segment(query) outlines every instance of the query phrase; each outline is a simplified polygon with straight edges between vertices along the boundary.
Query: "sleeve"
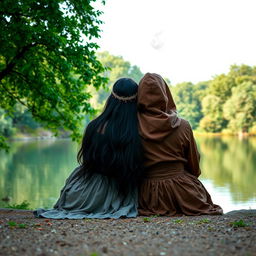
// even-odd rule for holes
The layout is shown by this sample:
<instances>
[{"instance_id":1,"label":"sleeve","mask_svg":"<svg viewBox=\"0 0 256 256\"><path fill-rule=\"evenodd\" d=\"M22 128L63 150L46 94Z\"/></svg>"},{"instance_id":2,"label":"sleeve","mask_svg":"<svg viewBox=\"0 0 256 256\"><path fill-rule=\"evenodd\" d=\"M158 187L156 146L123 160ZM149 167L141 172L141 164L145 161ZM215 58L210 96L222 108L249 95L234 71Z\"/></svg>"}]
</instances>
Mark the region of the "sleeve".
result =
<instances>
[{"instance_id":1,"label":"sleeve","mask_svg":"<svg viewBox=\"0 0 256 256\"><path fill-rule=\"evenodd\" d=\"M186 151L187 163L187 168L188 172L197 177L199 177L201 173L199 162L200 162L200 156L199 152L197 148L196 142L194 138L192 129L189 123L188 122L187 128L186 135L188 142L188 146Z\"/></svg>"}]
</instances>

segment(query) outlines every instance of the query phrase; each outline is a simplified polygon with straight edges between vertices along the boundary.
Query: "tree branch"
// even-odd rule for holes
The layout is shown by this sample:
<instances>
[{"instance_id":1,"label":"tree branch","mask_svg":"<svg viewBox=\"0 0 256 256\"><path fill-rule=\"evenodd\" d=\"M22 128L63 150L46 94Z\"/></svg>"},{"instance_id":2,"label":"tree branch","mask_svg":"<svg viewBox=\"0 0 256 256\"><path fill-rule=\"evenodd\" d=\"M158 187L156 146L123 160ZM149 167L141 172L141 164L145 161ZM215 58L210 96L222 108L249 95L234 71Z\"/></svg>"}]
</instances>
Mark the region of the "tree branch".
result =
<instances>
[{"instance_id":1,"label":"tree branch","mask_svg":"<svg viewBox=\"0 0 256 256\"><path fill-rule=\"evenodd\" d=\"M20 52L18 52L18 53L7 65L0 73L0 81L1 83L2 79L10 73L11 73L13 69L17 63L17 61L21 59L28 50L36 45L36 43L32 43L30 44L25 46L21 48Z\"/></svg>"},{"instance_id":2,"label":"tree branch","mask_svg":"<svg viewBox=\"0 0 256 256\"><path fill-rule=\"evenodd\" d=\"M3 12L0 11L0 15L7 16L19 16L29 18L31 18L31 16L23 14L24 13L12 12L5 12L7 11Z\"/></svg>"},{"instance_id":3,"label":"tree branch","mask_svg":"<svg viewBox=\"0 0 256 256\"><path fill-rule=\"evenodd\" d=\"M1 83L4 89L9 95L9 96L20 103L28 108L27 104L23 102L20 98L16 96L10 91L8 89L3 83Z\"/></svg>"},{"instance_id":4,"label":"tree branch","mask_svg":"<svg viewBox=\"0 0 256 256\"><path fill-rule=\"evenodd\" d=\"M15 73L20 76L23 81L29 86L31 83L23 74L15 70L11 71L14 73ZM49 100L40 90L39 91L37 87L33 87L34 91L35 89L39 95L43 98L46 98L49 102ZM56 106L54 106L54 110L61 116L63 120L65 120L65 116L62 114ZM29 108L31 107L27 106L28 109L31 109ZM39 117L38 115L35 116Z\"/></svg>"}]
</instances>

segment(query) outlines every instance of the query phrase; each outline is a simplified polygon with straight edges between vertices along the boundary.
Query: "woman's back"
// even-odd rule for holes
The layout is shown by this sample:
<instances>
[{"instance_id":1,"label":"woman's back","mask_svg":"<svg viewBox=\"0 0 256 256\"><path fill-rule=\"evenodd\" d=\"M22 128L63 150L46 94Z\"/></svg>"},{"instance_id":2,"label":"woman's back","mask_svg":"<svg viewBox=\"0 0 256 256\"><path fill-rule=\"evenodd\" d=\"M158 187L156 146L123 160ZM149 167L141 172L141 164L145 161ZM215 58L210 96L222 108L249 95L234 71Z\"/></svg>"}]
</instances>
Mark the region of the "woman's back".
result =
<instances>
[{"instance_id":1,"label":"woman's back","mask_svg":"<svg viewBox=\"0 0 256 256\"><path fill-rule=\"evenodd\" d=\"M200 169L199 164L200 156L195 143L191 127L188 121L180 118L180 125L169 134L165 138L160 141L156 141L152 140L142 139L144 149L145 163L146 168L154 167L156 165L163 163L163 162L172 164L174 162L179 162L184 165L185 169L192 174L198 177L200 174Z\"/></svg>"},{"instance_id":2,"label":"woman's back","mask_svg":"<svg viewBox=\"0 0 256 256\"><path fill-rule=\"evenodd\" d=\"M145 161L145 180L140 188L139 199L139 213L142 215L152 215L156 214L173 216L183 214L189 215L212 214L222 214L222 209L218 206L213 204L210 196L202 184L197 178L201 173L199 165L199 155L193 135L192 129L187 121L178 117L176 113L176 107L171 94L167 85L160 75L147 73L140 82L138 93L138 101L139 111L138 115L140 132L144 149Z\"/></svg>"},{"instance_id":3,"label":"woman's back","mask_svg":"<svg viewBox=\"0 0 256 256\"><path fill-rule=\"evenodd\" d=\"M138 86L132 79L124 78L119 80L114 84L112 93L108 99L104 110L101 115L94 120L87 126L83 139L81 148L78 154L78 160L81 165L82 172L90 175L94 173L97 173L116 180L121 192L126 194L126 190L137 188L138 183L141 179L143 168L143 158L141 141L139 136L138 129L137 109L136 100Z\"/></svg>"},{"instance_id":4,"label":"woman's back","mask_svg":"<svg viewBox=\"0 0 256 256\"><path fill-rule=\"evenodd\" d=\"M38 217L42 217L58 219L104 218L137 217L137 185L141 178L143 167L143 156L140 138L138 133L137 104L136 104L138 85L132 80L127 78L122 78L115 83L111 94L108 99L104 110L101 115L89 123L85 131L82 143L81 148L78 154L78 159L80 166L75 169L68 178L65 185L62 190L59 198L53 209L48 210L40 209L33 213Z\"/></svg>"}]
</instances>

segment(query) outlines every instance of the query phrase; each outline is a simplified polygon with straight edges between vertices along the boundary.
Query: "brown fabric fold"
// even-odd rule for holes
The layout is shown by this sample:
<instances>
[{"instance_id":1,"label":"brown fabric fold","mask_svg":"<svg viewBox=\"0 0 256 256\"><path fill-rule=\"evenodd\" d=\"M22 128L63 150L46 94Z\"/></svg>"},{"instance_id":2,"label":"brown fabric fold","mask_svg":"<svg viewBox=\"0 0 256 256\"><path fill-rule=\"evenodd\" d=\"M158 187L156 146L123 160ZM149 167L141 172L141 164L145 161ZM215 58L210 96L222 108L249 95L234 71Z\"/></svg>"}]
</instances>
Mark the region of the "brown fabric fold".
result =
<instances>
[{"instance_id":1,"label":"brown fabric fold","mask_svg":"<svg viewBox=\"0 0 256 256\"><path fill-rule=\"evenodd\" d=\"M155 214L172 216L185 214L186 215L197 215L206 214L213 215L222 214L222 208L213 203L209 194L201 182L197 178L201 173L199 163L200 157L193 134L192 129L188 121L178 117L176 113L176 107L169 89L162 77L156 74L147 73L142 79L139 85L138 94L138 101L139 111L138 115L140 132L144 149L146 173L144 181L140 188L139 199L139 215L155 215Z\"/></svg>"},{"instance_id":2,"label":"brown fabric fold","mask_svg":"<svg viewBox=\"0 0 256 256\"><path fill-rule=\"evenodd\" d=\"M193 175L184 170L184 168L178 169L174 169L173 166L178 166L177 163L169 164L171 163L160 166L162 167L156 166L155 170L151 169L143 184L140 188L139 195L139 214L144 216L157 215L173 216L190 215L194 216L201 215L219 215L224 212L220 206L213 204L211 197L201 182ZM182 162L178 165L182 166Z\"/></svg>"},{"instance_id":3,"label":"brown fabric fold","mask_svg":"<svg viewBox=\"0 0 256 256\"><path fill-rule=\"evenodd\" d=\"M168 86L161 76L155 74L147 73L140 82L138 92L138 108L140 112L138 116L139 122L140 133L143 138L148 139L161 140L171 133L173 128L174 129L180 125L180 118L178 118L176 111L176 106L173 99Z\"/></svg>"}]
</instances>

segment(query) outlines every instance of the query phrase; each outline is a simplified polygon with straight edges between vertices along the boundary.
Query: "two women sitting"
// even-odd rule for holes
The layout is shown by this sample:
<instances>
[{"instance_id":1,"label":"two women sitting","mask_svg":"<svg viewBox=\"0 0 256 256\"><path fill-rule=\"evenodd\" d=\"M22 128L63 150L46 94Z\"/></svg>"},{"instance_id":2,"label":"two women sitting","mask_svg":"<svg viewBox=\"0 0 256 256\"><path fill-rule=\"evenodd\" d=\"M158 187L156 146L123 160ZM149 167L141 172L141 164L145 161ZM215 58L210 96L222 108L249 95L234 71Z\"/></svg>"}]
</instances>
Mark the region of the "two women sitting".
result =
<instances>
[{"instance_id":1,"label":"two women sitting","mask_svg":"<svg viewBox=\"0 0 256 256\"><path fill-rule=\"evenodd\" d=\"M136 217L138 214L146 216L151 215L173 216L182 215L217 215L223 213L222 208L213 203L209 194L198 178L201 173L199 163L200 158L189 122L177 116L176 107L169 89L162 77L156 74L147 73L142 79L138 85L132 80L128 78L119 79L113 86L112 92L107 101L103 113L88 124L83 137L81 149L78 154L78 160L80 164L69 176L57 202L51 210L39 209L33 212L36 217L63 219Z\"/></svg>"}]
</instances>

